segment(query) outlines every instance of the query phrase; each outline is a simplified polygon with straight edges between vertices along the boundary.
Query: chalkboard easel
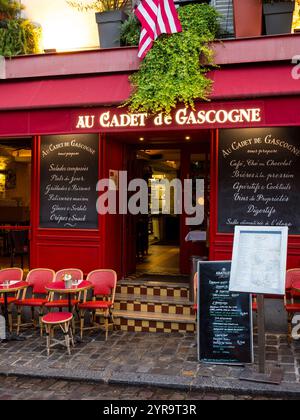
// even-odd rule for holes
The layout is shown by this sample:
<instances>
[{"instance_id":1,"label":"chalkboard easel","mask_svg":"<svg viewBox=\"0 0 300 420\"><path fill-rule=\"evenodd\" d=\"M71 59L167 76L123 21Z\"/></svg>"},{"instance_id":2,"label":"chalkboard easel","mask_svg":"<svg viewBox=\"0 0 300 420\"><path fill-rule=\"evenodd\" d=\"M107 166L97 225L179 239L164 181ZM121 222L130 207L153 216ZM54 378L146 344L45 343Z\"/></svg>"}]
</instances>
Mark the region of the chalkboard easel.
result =
<instances>
[{"instance_id":1,"label":"chalkboard easel","mask_svg":"<svg viewBox=\"0 0 300 420\"><path fill-rule=\"evenodd\" d=\"M258 334L258 355L259 359L258 372L254 367L250 370L246 370L239 379L247 381L274 384L280 384L282 380L282 371L278 368L273 369L267 373L266 365L265 314L265 295L284 296L285 292L288 240L288 227L250 226L236 226L235 230L233 250L232 265L230 281L230 291L245 293L255 294L257 298Z\"/></svg>"},{"instance_id":2,"label":"chalkboard easel","mask_svg":"<svg viewBox=\"0 0 300 420\"><path fill-rule=\"evenodd\" d=\"M253 363L253 340L252 323L251 302L249 294L229 293L229 282L231 266L231 261L205 262L200 261L198 265L198 277L199 281L198 294L198 321L197 326L198 348L198 359L200 363L206 363L242 366Z\"/></svg>"}]
</instances>

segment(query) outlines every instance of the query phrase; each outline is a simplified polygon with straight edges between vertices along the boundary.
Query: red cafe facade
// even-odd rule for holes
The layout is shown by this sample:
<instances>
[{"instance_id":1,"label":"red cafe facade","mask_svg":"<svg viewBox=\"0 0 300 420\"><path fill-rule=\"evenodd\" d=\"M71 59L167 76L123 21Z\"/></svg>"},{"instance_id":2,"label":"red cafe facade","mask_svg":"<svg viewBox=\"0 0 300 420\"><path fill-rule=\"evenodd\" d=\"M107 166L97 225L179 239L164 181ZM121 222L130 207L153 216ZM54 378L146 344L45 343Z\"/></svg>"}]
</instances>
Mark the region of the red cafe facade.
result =
<instances>
[{"instance_id":1,"label":"red cafe facade","mask_svg":"<svg viewBox=\"0 0 300 420\"><path fill-rule=\"evenodd\" d=\"M216 62L220 67L209 74L214 86L210 103L197 102L195 111L180 106L168 117L139 114L129 115L124 108L119 107L130 95L128 76L139 68L136 48L90 51L74 53L19 57L0 61L0 143L17 145L27 139L31 141L30 246L30 266L57 269L76 266L86 273L97 268L113 268L123 277L136 271L136 244L134 218L124 215L92 215L89 223L79 222L76 226L59 224L47 218L47 203L45 197L45 177L50 166L45 167L44 160L68 144L84 150L90 157L82 165L91 165L92 170L85 182L93 192L99 179L108 178L110 173L127 170L132 177L136 176L135 169L137 150L180 150L180 178L185 179L191 177L190 169L191 155L205 155L206 180L205 201L209 243L189 243L184 240L190 229L185 223L185 214L180 219L180 273L189 274L191 255L203 255L206 251L210 260L227 260L231 258L234 224L247 222L289 225L290 229L288 260L289 268L300 266L300 211L297 207L297 162L300 145L300 80L296 78L292 59L298 52L300 34L252 39L230 40L215 44ZM62 154L68 163L71 155Z\"/></svg>"}]
</instances>

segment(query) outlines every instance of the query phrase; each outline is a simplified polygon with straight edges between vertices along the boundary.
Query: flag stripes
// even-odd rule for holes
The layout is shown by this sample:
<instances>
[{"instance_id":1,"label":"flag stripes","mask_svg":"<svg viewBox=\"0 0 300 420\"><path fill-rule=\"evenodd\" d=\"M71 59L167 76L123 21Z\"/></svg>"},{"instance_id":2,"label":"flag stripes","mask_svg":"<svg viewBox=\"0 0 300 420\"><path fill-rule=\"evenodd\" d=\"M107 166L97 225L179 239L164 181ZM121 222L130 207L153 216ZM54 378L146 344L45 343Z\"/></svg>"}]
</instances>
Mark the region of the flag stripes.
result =
<instances>
[{"instance_id":1,"label":"flag stripes","mask_svg":"<svg viewBox=\"0 0 300 420\"><path fill-rule=\"evenodd\" d=\"M138 7L136 8L135 13L140 22L141 22L142 28L139 45L139 51L138 55L142 60L152 47L154 41L162 34L171 34L181 32L182 28L178 16L174 2L174 0L142 0Z\"/></svg>"}]
</instances>

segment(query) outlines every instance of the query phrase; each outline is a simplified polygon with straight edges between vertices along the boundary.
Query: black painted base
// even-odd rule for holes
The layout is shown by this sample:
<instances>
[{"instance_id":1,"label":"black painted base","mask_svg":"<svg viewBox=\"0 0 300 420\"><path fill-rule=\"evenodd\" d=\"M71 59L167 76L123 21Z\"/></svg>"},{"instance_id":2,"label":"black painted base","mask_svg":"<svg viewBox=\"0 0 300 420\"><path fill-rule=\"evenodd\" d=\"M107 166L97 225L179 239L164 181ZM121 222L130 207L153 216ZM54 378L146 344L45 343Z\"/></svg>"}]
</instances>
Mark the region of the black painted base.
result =
<instances>
[{"instance_id":1,"label":"black painted base","mask_svg":"<svg viewBox=\"0 0 300 420\"><path fill-rule=\"evenodd\" d=\"M1 340L0 342L5 343L11 342L14 341L25 341L26 339L25 337L16 335L17 334L12 334L8 333L5 340Z\"/></svg>"},{"instance_id":2,"label":"black painted base","mask_svg":"<svg viewBox=\"0 0 300 420\"><path fill-rule=\"evenodd\" d=\"M283 371L281 368L277 367L269 371L264 374L259 373L253 368L246 368L242 373L239 379L243 381L268 384L276 385L280 385L283 379Z\"/></svg>"}]
</instances>

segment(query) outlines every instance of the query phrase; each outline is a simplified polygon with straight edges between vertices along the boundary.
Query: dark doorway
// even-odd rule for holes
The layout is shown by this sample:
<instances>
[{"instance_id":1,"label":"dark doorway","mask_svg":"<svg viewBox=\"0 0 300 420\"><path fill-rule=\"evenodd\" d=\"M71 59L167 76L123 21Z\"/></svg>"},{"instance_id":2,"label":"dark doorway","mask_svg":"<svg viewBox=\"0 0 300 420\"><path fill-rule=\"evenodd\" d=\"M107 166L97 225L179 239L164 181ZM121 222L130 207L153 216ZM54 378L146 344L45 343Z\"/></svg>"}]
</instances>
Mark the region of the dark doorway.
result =
<instances>
[{"instance_id":1,"label":"dark doorway","mask_svg":"<svg viewBox=\"0 0 300 420\"><path fill-rule=\"evenodd\" d=\"M6 268L15 266L29 270L29 237L30 221L31 199L31 173L32 151L32 138L26 138L24 139L0 139L0 258L1 268Z\"/></svg>"}]
</instances>

